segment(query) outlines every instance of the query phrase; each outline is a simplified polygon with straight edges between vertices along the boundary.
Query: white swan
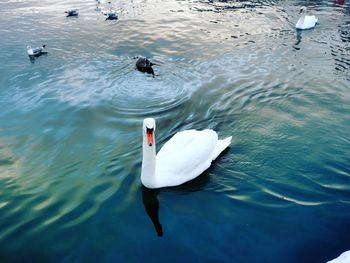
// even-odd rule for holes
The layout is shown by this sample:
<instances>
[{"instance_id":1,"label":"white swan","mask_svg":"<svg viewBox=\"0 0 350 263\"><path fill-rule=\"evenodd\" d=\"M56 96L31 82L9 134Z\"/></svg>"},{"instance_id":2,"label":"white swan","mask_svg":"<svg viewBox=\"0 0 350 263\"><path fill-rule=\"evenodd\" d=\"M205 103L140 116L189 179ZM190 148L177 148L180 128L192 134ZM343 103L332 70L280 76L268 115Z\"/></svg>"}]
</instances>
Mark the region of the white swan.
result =
<instances>
[{"instance_id":1,"label":"white swan","mask_svg":"<svg viewBox=\"0 0 350 263\"><path fill-rule=\"evenodd\" d=\"M309 29L314 28L318 20L316 16L312 15L310 16L306 15L306 12L307 8L303 6L303 7L300 8L300 12L301 16L296 24L296 29Z\"/></svg>"},{"instance_id":2,"label":"white swan","mask_svg":"<svg viewBox=\"0 0 350 263\"><path fill-rule=\"evenodd\" d=\"M344 252L338 257L332 260L327 262L328 263L349 263L350 261L350 250L345 252Z\"/></svg>"},{"instance_id":3,"label":"white swan","mask_svg":"<svg viewBox=\"0 0 350 263\"><path fill-rule=\"evenodd\" d=\"M195 178L210 167L212 161L216 159L221 152L230 145L232 136L220 141L216 132L212 130L208 129L200 131L194 130L187 130L176 133L162 148L156 156L155 132L156 126L154 118L145 118L143 124L143 157L142 164L141 181L144 186L148 188L159 188L180 185Z\"/></svg>"}]
</instances>

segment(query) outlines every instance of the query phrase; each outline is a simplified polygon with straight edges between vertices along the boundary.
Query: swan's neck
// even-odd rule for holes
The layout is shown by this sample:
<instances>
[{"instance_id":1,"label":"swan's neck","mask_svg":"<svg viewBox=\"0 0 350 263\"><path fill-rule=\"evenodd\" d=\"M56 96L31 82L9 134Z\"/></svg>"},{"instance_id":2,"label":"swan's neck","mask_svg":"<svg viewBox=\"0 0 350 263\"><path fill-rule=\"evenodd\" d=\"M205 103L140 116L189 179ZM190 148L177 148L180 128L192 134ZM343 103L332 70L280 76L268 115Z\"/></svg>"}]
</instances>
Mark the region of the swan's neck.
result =
<instances>
[{"instance_id":1,"label":"swan's neck","mask_svg":"<svg viewBox=\"0 0 350 263\"><path fill-rule=\"evenodd\" d=\"M305 19L305 13L303 13L299 19L296 25L297 28L303 28Z\"/></svg>"},{"instance_id":2,"label":"swan's neck","mask_svg":"<svg viewBox=\"0 0 350 263\"><path fill-rule=\"evenodd\" d=\"M155 174L156 166L156 153L155 134L154 137L154 143L152 146L148 146L146 137L144 134L143 139L143 156L142 163L141 180L144 186L148 188L156 188L156 178Z\"/></svg>"}]
</instances>

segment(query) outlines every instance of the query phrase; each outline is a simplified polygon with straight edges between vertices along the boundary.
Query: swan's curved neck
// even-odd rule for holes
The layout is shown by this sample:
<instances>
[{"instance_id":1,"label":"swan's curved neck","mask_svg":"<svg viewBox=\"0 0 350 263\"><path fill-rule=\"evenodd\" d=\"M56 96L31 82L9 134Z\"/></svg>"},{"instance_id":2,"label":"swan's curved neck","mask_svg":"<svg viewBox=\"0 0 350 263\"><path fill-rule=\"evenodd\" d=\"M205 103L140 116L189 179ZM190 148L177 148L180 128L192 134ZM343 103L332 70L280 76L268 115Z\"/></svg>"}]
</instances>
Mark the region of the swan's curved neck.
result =
<instances>
[{"instance_id":1,"label":"swan's curved neck","mask_svg":"<svg viewBox=\"0 0 350 263\"><path fill-rule=\"evenodd\" d=\"M147 143L147 139L145 134L144 132L143 139L143 155L142 164L141 179L144 185L148 188L155 188L156 186L156 178L155 174L156 162L156 152L155 133L154 136L154 144L150 147Z\"/></svg>"}]
</instances>

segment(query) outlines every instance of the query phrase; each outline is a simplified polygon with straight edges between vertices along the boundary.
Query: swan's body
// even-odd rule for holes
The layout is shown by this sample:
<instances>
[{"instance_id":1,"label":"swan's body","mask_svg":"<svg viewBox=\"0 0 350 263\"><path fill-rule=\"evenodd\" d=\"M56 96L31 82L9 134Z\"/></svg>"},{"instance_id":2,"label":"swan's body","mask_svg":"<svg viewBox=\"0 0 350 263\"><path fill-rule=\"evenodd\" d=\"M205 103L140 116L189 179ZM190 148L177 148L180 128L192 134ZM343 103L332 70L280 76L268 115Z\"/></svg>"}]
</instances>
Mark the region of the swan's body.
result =
<instances>
[{"instance_id":1,"label":"swan's body","mask_svg":"<svg viewBox=\"0 0 350 263\"><path fill-rule=\"evenodd\" d=\"M297 22L296 25L296 29L309 29L314 28L318 20L316 16L312 15L311 16L307 15L306 14L306 7L301 7L300 12L301 16Z\"/></svg>"},{"instance_id":2,"label":"swan's body","mask_svg":"<svg viewBox=\"0 0 350 263\"><path fill-rule=\"evenodd\" d=\"M213 160L215 160L220 153L230 145L232 136L220 141L216 132L212 130L208 129L200 131L194 130L187 130L176 133L162 148L156 156L155 134L154 136L155 126L155 121L151 118L144 119L143 130L143 156L141 178L142 184L148 188L159 188L180 185L195 178L209 168Z\"/></svg>"},{"instance_id":3,"label":"swan's body","mask_svg":"<svg viewBox=\"0 0 350 263\"><path fill-rule=\"evenodd\" d=\"M39 56L47 52L44 52L44 47L45 49L46 45L44 45L41 47L32 48L31 46L27 46L27 54L30 56Z\"/></svg>"},{"instance_id":4,"label":"swan's body","mask_svg":"<svg viewBox=\"0 0 350 263\"><path fill-rule=\"evenodd\" d=\"M338 257L332 260L327 262L328 263L349 263L350 261L350 250L345 252L344 252Z\"/></svg>"}]
</instances>

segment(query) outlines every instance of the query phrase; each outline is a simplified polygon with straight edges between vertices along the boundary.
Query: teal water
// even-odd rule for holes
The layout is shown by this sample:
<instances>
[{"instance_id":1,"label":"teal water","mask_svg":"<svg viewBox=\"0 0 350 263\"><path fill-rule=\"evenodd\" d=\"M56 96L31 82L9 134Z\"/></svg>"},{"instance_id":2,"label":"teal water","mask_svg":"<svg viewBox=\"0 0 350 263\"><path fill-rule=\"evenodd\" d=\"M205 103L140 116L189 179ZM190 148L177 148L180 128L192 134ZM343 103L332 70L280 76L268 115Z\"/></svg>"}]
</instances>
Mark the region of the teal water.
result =
<instances>
[{"instance_id":1,"label":"teal water","mask_svg":"<svg viewBox=\"0 0 350 263\"><path fill-rule=\"evenodd\" d=\"M0 233L0 262L326 262L350 248L350 1L198 1L188 0L112 1L112 5L119 13L119 21L107 21L97 8L109 10L105 0L98 7L94 0L23 1L5 0L0 3ZM140 184L142 121L146 117L156 117L158 149L177 131L192 128L214 128L221 137L234 136L230 149L220 156L211 168L194 181L180 187L150 191L142 188ZM320 23L313 30L296 32L294 28L301 5L307 5L309 12L318 15ZM135 58L140 54L156 62L154 77L134 71ZM26 53L26 45L39 46L46 43L48 53L31 62ZM64 10L78 7L80 14L78 18L65 18Z\"/></svg>"}]
</instances>

